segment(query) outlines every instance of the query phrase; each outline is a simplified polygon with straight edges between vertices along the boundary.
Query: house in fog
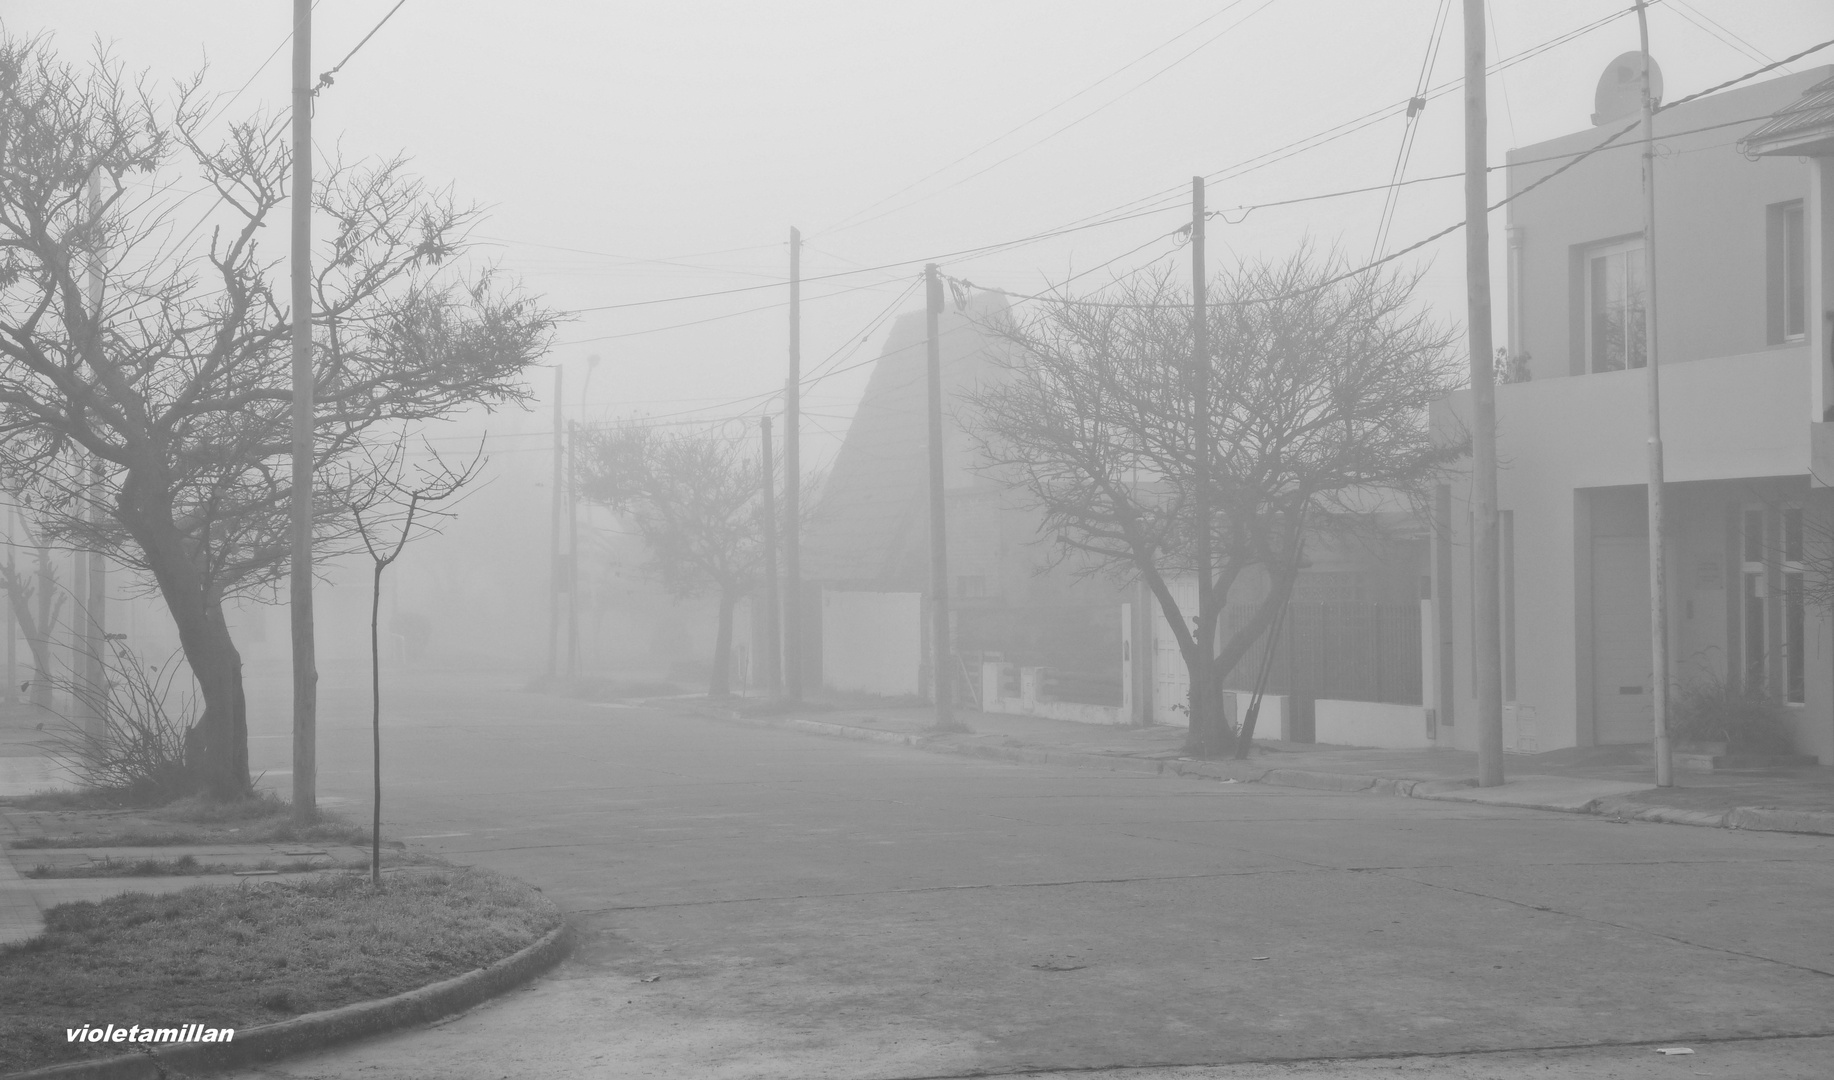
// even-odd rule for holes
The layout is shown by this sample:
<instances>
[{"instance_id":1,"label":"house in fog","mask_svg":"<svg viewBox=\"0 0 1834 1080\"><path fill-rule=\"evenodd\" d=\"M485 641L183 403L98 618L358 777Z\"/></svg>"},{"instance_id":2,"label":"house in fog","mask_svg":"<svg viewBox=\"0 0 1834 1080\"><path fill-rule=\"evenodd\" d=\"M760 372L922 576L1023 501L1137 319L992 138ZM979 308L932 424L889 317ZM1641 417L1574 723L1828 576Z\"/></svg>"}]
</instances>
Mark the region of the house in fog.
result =
<instances>
[{"instance_id":1,"label":"house in fog","mask_svg":"<svg viewBox=\"0 0 1834 1080\"><path fill-rule=\"evenodd\" d=\"M941 315L939 347L945 405L945 482L954 674L982 708L1092 721L1185 723L1186 674L1174 637L1150 593L1111 574L1085 574L1065 559L1023 494L986 475L955 415L965 393L1001 376L1007 343L993 328L1009 314L1003 297L979 291ZM924 315L905 313L893 324L804 538L807 684L887 695L921 695L929 686L927 389ZM1421 674L1421 591L1428 565L1427 522L1397 508L1366 536L1315 539L1279 634L1261 644L1237 670L1230 684L1249 691L1264 670L1269 695L1262 733L1308 739L1315 727L1344 741L1413 746L1428 743ZM1223 635L1246 622L1268 585L1251 573L1238 583L1224 616ZM1187 613L1195 611L1193 582L1173 582Z\"/></svg>"},{"instance_id":2,"label":"house in fog","mask_svg":"<svg viewBox=\"0 0 1834 1080\"><path fill-rule=\"evenodd\" d=\"M1834 453L1830 320L1834 318L1834 67L1823 67L1694 100L1657 115L1657 328L1662 432L1666 457L1665 565L1672 683L1722 679L1738 686L1770 688L1787 703L1797 749L1834 761L1834 621L1805 598L1806 577L1826 552ZM1497 390L1505 742L1511 751L1646 742L1653 736L1646 467L1647 399L1640 145L1634 132L1508 205L1508 348L1533 377ZM1463 478L1439 494L1428 637L1440 744L1475 747L1469 485ZM1509 154L1508 189L1519 193L1638 118L1639 59L1628 53L1604 73L1592 126ZM1436 405L1436 421L1450 426L1469 416L1468 391Z\"/></svg>"},{"instance_id":3,"label":"house in fog","mask_svg":"<svg viewBox=\"0 0 1834 1080\"><path fill-rule=\"evenodd\" d=\"M836 689L918 695L928 684L928 527L929 494L925 316L920 309L895 319L829 475L803 542L803 578L810 588L804 607L821 630L804 651L821 663L820 681ZM996 294L979 292L946 307L939 321L939 349L946 416L944 426L945 491L955 666L962 685L978 691L983 658L1050 670L1082 700L1118 708L1121 704L1122 606L1133 594L1115 581L1052 570L1057 555L1020 496L978 472L973 451L955 416L964 394L998 377L1006 344L995 328L1007 317L1007 302Z\"/></svg>"}]
</instances>

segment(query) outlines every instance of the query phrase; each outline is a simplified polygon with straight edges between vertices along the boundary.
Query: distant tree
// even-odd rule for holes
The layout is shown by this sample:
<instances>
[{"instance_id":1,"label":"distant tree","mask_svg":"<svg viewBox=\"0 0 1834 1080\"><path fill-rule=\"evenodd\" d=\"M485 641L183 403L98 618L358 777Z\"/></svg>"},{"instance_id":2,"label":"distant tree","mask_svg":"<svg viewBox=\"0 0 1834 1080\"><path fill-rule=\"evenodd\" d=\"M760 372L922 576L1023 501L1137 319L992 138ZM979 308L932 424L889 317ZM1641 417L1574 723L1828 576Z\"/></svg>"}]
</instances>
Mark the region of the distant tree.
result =
<instances>
[{"instance_id":1,"label":"distant tree","mask_svg":"<svg viewBox=\"0 0 1834 1080\"><path fill-rule=\"evenodd\" d=\"M647 568L675 597L688 598L712 590L718 599L718 626L708 692L711 697L728 697L733 620L736 603L753 587L762 563L762 526L757 509L762 483L758 461L748 440L729 438L715 431L670 433L632 423L584 435L579 460L579 488L584 498L617 512L639 532L651 554Z\"/></svg>"},{"instance_id":2,"label":"distant tree","mask_svg":"<svg viewBox=\"0 0 1834 1080\"><path fill-rule=\"evenodd\" d=\"M102 54L81 69L60 61L43 40L0 35L0 474L48 538L71 547L103 551L143 574L167 605L205 705L187 736L188 759L205 791L234 797L249 790L241 658L224 617L224 601L237 595L265 598L287 570L291 388L285 265L260 245L288 194L290 162L282 117L232 123L220 144L207 139L211 105L191 80L162 103ZM464 234L478 213L414 180L396 160L360 167L332 162L310 195L325 228L313 264L319 537L327 556L350 550L349 461L400 424L527 399L522 370L545 351L555 317L489 271L463 271ZM99 304L89 294L95 272L102 279ZM173 190L200 186L197 203Z\"/></svg>"},{"instance_id":3,"label":"distant tree","mask_svg":"<svg viewBox=\"0 0 1834 1080\"><path fill-rule=\"evenodd\" d=\"M51 652L53 635L65 598L57 581L51 549L34 541L29 530L25 530L25 545L35 548L36 560L35 580L28 580L18 569L12 549L22 546L16 542L9 548L7 562L0 572L10 611L32 657L33 675L24 686L34 707L48 712L52 707L56 676Z\"/></svg>"},{"instance_id":4,"label":"distant tree","mask_svg":"<svg viewBox=\"0 0 1834 1080\"><path fill-rule=\"evenodd\" d=\"M1034 319L1002 329L1016 346L1003 361L1008 375L971 395L964 421L992 475L1025 492L1043 515L1042 532L1079 559L1085 572L1120 572L1146 582L1178 644L1190 681L1188 753L1213 758L1233 748L1234 736L1220 709L1222 683L1286 604L1303 561L1305 536L1368 523L1378 503L1422 491L1460 451L1432 443L1425 407L1461 384L1451 336L1412 304L1415 279L1372 272L1345 278L1336 263L1303 251L1284 262L1244 265L1211 285L1208 396L1197 401L1189 295L1166 277L1120 287L1097 296L1048 300ZM1271 585L1219 649L1220 618L1245 575L1258 567ZM1214 569L1196 582L1196 609L1185 610L1172 583L1196 575L1196 537L1208 528ZM1202 501L1196 466L1199 425L1207 423L1212 449ZM1197 520L1200 501L1210 506L1209 522Z\"/></svg>"}]
</instances>

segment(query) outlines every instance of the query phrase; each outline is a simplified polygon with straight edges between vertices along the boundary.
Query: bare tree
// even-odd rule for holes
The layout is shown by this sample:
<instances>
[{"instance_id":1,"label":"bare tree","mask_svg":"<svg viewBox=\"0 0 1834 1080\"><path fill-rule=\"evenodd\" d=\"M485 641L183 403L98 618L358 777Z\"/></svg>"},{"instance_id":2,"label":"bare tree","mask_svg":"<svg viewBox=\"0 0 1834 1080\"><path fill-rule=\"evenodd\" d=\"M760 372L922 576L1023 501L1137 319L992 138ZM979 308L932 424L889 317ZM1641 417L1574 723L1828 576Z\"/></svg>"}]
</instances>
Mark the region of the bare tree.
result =
<instances>
[{"instance_id":1,"label":"bare tree","mask_svg":"<svg viewBox=\"0 0 1834 1080\"><path fill-rule=\"evenodd\" d=\"M453 516L452 500L477 478L486 461L481 440L477 453L461 466L448 463L427 443L427 460L409 465L405 439L396 443L385 455L367 455L344 489L354 527L372 567L372 599L370 624L372 680L372 756L373 776L371 885L380 886L380 834L382 787L380 768L380 676L379 611L384 571L400 557L409 541L437 530L438 521Z\"/></svg>"},{"instance_id":2,"label":"bare tree","mask_svg":"<svg viewBox=\"0 0 1834 1080\"><path fill-rule=\"evenodd\" d=\"M237 595L267 598L287 570L291 386L288 341L293 318L274 279L283 268L259 243L287 192L290 161L279 117L233 123L220 144L206 142L209 104L192 79L162 103L102 54L82 69L61 62L44 42L0 35L0 474L47 536L78 548L104 551L143 576L166 602L205 705L187 738L188 758L208 793L231 798L249 789L241 658L224 619L223 602ZM408 175L399 160L357 167L334 162L310 196L329 226L313 264L319 541L328 557L352 548L347 462L392 425L527 399L521 371L547 347L554 316L488 270L463 270L464 234L478 214ZM100 266L105 283L98 302L87 295L87 275ZM202 202L189 204L173 187L201 183ZM102 196L92 209L86 186L99 175Z\"/></svg>"},{"instance_id":3,"label":"bare tree","mask_svg":"<svg viewBox=\"0 0 1834 1080\"><path fill-rule=\"evenodd\" d=\"M749 440L728 438L716 431L671 433L633 424L592 433L581 450L579 483L583 497L621 514L642 536L651 554L647 568L674 596L688 598L712 589L718 597L718 627L708 693L712 697L728 696L733 615L737 603L754 584L762 560L762 532L756 504L760 496L760 471Z\"/></svg>"},{"instance_id":4,"label":"bare tree","mask_svg":"<svg viewBox=\"0 0 1834 1080\"><path fill-rule=\"evenodd\" d=\"M1460 451L1431 442L1425 407L1460 384L1451 335L1412 305L1414 279L1374 273L1345 278L1335 262L1303 251L1280 263L1244 265L1212 286L1208 397L1196 401L1189 298L1167 277L1131 284L1088 298L1057 297L1031 322L1003 329L1018 347L1002 360L1009 376L971 395L965 423L993 475L1026 492L1043 516L1042 528L1085 573L1117 572L1146 582L1177 641L1191 683L1189 753L1213 758L1230 750L1235 738L1219 707L1223 681L1283 609L1303 562L1306 536L1368 524L1376 507L1419 491ZM1219 648L1221 616L1244 577L1258 568L1269 586ZM1213 574L1195 582L1196 609L1186 611L1172 584L1195 575L1194 538L1207 525L1215 554ZM1212 450L1207 489L1210 522L1195 521L1194 459L1199 423L1208 423Z\"/></svg>"},{"instance_id":5,"label":"bare tree","mask_svg":"<svg viewBox=\"0 0 1834 1080\"><path fill-rule=\"evenodd\" d=\"M18 569L9 550L8 564L0 568L0 587L6 591L10 611L32 655L33 675L23 688L29 693L29 700L36 709L48 711L52 708L54 684L56 677L52 654L54 630L65 602L64 592L57 581L51 549L33 540L30 532L20 523L28 545L34 547L36 560L35 580L28 580Z\"/></svg>"}]
</instances>

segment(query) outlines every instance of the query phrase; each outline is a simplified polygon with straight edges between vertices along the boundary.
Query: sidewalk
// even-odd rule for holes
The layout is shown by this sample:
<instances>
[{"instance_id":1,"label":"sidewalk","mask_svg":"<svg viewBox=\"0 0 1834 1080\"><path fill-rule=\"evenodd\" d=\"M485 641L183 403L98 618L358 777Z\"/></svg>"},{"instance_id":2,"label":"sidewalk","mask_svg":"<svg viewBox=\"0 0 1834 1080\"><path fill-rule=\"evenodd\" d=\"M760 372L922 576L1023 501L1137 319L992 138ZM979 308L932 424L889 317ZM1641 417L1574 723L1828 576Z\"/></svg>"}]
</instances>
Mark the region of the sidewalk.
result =
<instances>
[{"instance_id":1,"label":"sidewalk","mask_svg":"<svg viewBox=\"0 0 1834 1080\"><path fill-rule=\"evenodd\" d=\"M933 733L929 707L812 707L792 713L768 714L757 701L722 707L702 701L689 707L718 718L905 745L941 752L1150 774L1194 776L1324 790L1351 791L1600 815L1612 818L1743 829L1834 835L1834 768L1824 766L1699 772L1676 769L1672 788L1656 788L1647 750L1635 747L1578 748L1505 758L1506 784L1491 788L1476 787L1477 753L1450 749L1386 750L1257 740L1248 760L1202 761L1182 756L1185 728L1093 725L1016 715L959 711L971 734Z\"/></svg>"}]
</instances>

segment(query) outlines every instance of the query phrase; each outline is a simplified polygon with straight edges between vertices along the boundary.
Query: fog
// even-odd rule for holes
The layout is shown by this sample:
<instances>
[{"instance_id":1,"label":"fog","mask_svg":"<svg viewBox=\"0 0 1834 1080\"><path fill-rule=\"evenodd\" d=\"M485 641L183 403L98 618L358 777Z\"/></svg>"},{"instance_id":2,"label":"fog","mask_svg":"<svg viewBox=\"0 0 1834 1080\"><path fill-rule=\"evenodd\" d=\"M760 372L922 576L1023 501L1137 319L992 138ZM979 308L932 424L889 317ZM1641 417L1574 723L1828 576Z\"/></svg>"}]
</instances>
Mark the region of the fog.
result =
<instances>
[{"instance_id":1,"label":"fog","mask_svg":"<svg viewBox=\"0 0 1834 1080\"><path fill-rule=\"evenodd\" d=\"M1487 0L1487 267L1468 263L1463 5L1446 0L998 0L634 3L321 0L312 9L313 167L321 184L397 160L416 207L388 286L313 328L327 384L313 596L320 835L295 797L296 638L284 550L288 198L223 177L284 170L294 46L287 3L7 0L0 30L80 66L100 57L155 103L196 78L200 139L243 140L244 157L124 169L109 268L91 270L82 222L33 231L25 150L0 166L0 456L13 610L0 721L0 827L18 853L0 856L0 946L48 952L75 904L108 900L106 836L152 866L169 821L103 783L74 794L68 733L90 727L87 641L150 673L183 725L167 752L200 776L179 794L297 821L260 839L196 810L199 845L335 860L376 887L389 871L504 874L540 891L542 954L510 977L493 968L515 949L436 948L411 987L460 975L531 990L347 1046L331 1035L261 1076L1170 1076L1296 1076L1650 1075L1657 1044L1729 1075L1815 1076L1831 1054L1826 921L1834 811L1834 457L1833 7L1824 0ZM149 430L223 411L171 477L136 460L134 393L154 401L208 350L118 349L163 375L96 376L76 284L44 286L70 326L40 327L25 266L65 259L125 342L160 333L149 282L237 231L264 198L247 257L260 345L224 352L261 386L195 392ZM353 1004L359 977L321 999L276 927L250 932L281 968L182 1019L259 1026ZM364 277L350 208L327 194L312 223L323 300ZM247 890L323 883L334 865L197 869L137 872ZM1655 201L1644 203L1638 14L1648 14ZM189 332L240 307L196 299L236 274L196 261ZM87 544L107 544L105 607L85 626ZM0 1048L38 1066L70 1056L42 1034ZM219 581L234 663L210 673ZM233 488L257 508L212 533ZM449 237L429 224L443 199L462 209ZM147 1009L178 976L122 999Z\"/></svg>"}]
</instances>

